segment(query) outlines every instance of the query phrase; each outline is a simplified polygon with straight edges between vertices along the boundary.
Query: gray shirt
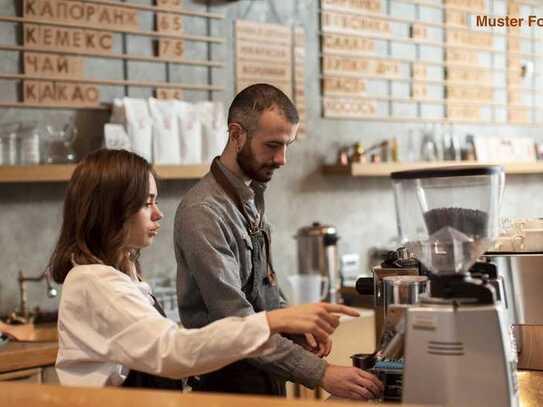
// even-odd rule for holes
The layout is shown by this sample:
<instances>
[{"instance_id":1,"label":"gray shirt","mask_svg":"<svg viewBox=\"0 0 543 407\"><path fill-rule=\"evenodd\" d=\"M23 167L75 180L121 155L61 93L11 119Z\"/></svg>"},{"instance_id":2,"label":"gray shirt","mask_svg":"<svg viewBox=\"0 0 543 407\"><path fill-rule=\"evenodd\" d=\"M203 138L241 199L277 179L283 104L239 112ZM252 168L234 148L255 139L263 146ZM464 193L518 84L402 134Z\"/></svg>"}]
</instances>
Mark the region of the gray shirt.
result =
<instances>
[{"instance_id":1,"label":"gray shirt","mask_svg":"<svg viewBox=\"0 0 543 407\"><path fill-rule=\"evenodd\" d=\"M251 269L251 251L252 245L244 217L209 172L203 179L187 192L179 206L175 217L174 240L177 263L177 288L179 308L182 324L188 328L199 328L219 319L230 316L247 316L255 312L242 290L250 277ZM280 335L275 335L270 339L274 344L274 352L267 356L247 360L258 367L285 380L289 380L313 388L321 381L327 362ZM253 182L250 187L229 171L219 162L220 167L238 192L251 220L258 220L259 214L256 207L263 208L265 185ZM283 298L282 307L287 305Z\"/></svg>"}]
</instances>

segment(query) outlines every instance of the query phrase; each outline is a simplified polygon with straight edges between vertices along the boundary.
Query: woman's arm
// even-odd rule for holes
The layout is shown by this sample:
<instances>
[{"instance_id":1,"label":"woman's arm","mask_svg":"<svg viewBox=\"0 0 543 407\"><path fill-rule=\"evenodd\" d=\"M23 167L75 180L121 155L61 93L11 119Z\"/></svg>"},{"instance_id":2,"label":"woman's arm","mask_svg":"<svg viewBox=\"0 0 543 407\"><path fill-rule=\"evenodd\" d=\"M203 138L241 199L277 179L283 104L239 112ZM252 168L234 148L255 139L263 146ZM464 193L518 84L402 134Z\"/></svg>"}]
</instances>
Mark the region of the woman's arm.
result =
<instances>
[{"instance_id":1,"label":"woman's arm","mask_svg":"<svg viewBox=\"0 0 543 407\"><path fill-rule=\"evenodd\" d=\"M75 344L84 349L86 354L92 355L92 361L106 361L118 363L129 368L168 377L177 378L200 374L218 369L237 360L252 356L264 355L272 349L266 343L271 334L277 332L298 333L307 331L325 337L337 327L337 317L329 312L353 312L347 307L329 304L316 304L277 310L267 313L262 312L246 317L231 317L217 321L199 329L186 329L178 327L176 323L161 316L151 304L149 299L128 276L110 267L95 265L78 267L66 282L63 288L59 326L61 336L68 339L65 343Z\"/></svg>"}]
</instances>

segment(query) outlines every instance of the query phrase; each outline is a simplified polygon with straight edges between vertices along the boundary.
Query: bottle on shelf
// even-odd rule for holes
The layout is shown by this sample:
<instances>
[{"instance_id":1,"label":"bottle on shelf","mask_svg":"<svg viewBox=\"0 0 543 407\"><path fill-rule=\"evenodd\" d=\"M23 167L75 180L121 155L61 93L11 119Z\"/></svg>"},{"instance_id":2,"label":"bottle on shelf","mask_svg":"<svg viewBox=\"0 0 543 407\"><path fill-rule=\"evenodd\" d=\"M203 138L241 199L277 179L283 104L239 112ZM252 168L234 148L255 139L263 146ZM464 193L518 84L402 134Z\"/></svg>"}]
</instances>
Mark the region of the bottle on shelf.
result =
<instances>
[{"instance_id":1,"label":"bottle on shelf","mask_svg":"<svg viewBox=\"0 0 543 407\"><path fill-rule=\"evenodd\" d=\"M474 135L470 134L467 134L465 138L464 147L462 148L462 152L461 157L463 161L476 161L476 153Z\"/></svg>"},{"instance_id":2,"label":"bottle on shelf","mask_svg":"<svg viewBox=\"0 0 543 407\"><path fill-rule=\"evenodd\" d=\"M353 145L353 150L352 154L350 158L351 163L358 163L365 162L366 160L366 156L365 151L361 143L358 142Z\"/></svg>"},{"instance_id":3,"label":"bottle on shelf","mask_svg":"<svg viewBox=\"0 0 543 407\"><path fill-rule=\"evenodd\" d=\"M429 161L427 162L435 161L439 161L439 155L437 143L433 133L425 128L422 131L422 137L420 153L420 157L422 161Z\"/></svg>"}]
</instances>

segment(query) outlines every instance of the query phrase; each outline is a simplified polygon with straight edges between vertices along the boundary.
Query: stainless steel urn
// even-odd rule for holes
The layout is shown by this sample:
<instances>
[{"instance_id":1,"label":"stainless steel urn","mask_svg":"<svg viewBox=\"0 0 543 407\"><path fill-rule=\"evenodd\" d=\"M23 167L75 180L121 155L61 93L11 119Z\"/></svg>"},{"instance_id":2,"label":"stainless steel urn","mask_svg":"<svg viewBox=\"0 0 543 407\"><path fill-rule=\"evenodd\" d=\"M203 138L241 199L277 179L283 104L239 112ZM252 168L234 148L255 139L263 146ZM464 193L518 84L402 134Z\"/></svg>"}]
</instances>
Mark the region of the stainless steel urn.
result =
<instances>
[{"instance_id":1,"label":"stainless steel urn","mask_svg":"<svg viewBox=\"0 0 543 407\"><path fill-rule=\"evenodd\" d=\"M319 274L328 280L329 292L324 301L335 303L343 303L341 295L341 279L337 249L337 242L339 238L334 226L323 225L316 221L312 225L300 228L296 236L298 251L298 272L301 274Z\"/></svg>"}]
</instances>

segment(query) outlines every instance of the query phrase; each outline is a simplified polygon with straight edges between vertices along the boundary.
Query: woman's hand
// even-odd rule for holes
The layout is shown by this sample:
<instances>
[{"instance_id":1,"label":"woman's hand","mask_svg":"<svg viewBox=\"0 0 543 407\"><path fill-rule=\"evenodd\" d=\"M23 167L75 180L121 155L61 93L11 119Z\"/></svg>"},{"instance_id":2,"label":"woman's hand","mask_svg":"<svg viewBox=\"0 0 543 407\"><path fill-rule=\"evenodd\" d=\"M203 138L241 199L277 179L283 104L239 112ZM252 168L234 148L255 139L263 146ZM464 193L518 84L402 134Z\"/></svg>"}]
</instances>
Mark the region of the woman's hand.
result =
<instances>
[{"instance_id":1,"label":"woman's hand","mask_svg":"<svg viewBox=\"0 0 543 407\"><path fill-rule=\"evenodd\" d=\"M268 323L270 328L271 334L277 333L300 334L310 333L316 338L318 342L326 343L330 334L332 334L339 324L339 314L343 314L355 317L359 317L359 313L354 309L343 305L323 303L317 304L308 304L274 310L267 312Z\"/></svg>"}]
</instances>

